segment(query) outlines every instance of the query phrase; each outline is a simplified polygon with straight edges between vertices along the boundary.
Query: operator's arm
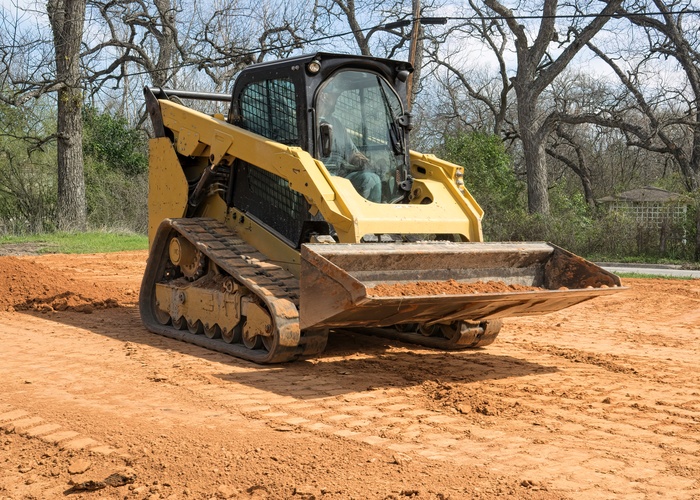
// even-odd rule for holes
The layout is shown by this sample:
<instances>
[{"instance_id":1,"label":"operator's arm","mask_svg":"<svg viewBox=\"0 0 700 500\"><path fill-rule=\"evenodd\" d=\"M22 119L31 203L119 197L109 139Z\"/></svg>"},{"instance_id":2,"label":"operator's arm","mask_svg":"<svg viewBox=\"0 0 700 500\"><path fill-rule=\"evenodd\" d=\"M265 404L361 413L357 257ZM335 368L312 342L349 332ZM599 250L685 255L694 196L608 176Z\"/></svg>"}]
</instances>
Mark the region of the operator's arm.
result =
<instances>
[{"instance_id":1,"label":"operator's arm","mask_svg":"<svg viewBox=\"0 0 700 500\"><path fill-rule=\"evenodd\" d=\"M335 116L332 115L328 117L327 121L332 127L332 151L329 159L330 163L334 163L344 167L348 170L364 169L369 163L368 158L360 152L352 140L343 122ZM346 168L351 166L356 168Z\"/></svg>"}]
</instances>

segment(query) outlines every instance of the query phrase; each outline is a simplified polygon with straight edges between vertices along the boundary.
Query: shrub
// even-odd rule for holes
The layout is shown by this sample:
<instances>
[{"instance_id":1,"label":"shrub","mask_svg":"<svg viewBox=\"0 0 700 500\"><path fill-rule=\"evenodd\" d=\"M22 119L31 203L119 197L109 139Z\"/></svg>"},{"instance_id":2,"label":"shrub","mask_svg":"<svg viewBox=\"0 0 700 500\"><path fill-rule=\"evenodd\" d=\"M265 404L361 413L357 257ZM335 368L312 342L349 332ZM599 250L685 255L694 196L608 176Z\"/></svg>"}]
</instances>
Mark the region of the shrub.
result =
<instances>
[{"instance_id":1,"label":"shrub","mask_svg":"<svg viewBox=\"0 0 700 500\"><path fill-rule=\"evenodd\" d=\"M46 111L41 99L24 108L0 104L0 234L26 234L53 230L56 202L57 176L55 164L56 149L54 143L41 141L41 134L50 135L54 116Z\"/></svg>"},{"instance_id":2,"label":"shrub","mask_svg":"<svg viewBox=\"0 0 700 500\"><path fill-rule=\"evenodd\" d=\"M84 126L83 139L83 150L85 157L103 165L109 170L122 172L127 175L137 175L146 172L148 168L148 147L146 138L142 130L131 128L126 119L120 116L114 116L108 113L100 113L93 108L85 107L83 113L83 122Z\"/></svg>"},{"instance_id":3,"label":"shrub","mask_svg":"<svg viewBox=\"0 0 700 500\"><path fill-rule=\"evenodd\" d=\"M92 108L87 108L84 112L84 127L83 146L85 161L86 193L88 212L88 223L91 228L125 230L143 233L147 232L147 176L148 162L146 138L140 130L131 128L123 117L98 112Z\"/></svg>"},{"instance_id":4,"label":"shrub","mask_svg":"<svg viewBox=\"0 0 700 500\"><path fill-rule=\"evenodd\" d=\"M88 210L88 226L93 229L112 229L128 231L145 234L148 229L147 195L148 189L147 174L127 175L120 171L112 171L86 164L86 194Z\"/></svg>"}]
</instances>

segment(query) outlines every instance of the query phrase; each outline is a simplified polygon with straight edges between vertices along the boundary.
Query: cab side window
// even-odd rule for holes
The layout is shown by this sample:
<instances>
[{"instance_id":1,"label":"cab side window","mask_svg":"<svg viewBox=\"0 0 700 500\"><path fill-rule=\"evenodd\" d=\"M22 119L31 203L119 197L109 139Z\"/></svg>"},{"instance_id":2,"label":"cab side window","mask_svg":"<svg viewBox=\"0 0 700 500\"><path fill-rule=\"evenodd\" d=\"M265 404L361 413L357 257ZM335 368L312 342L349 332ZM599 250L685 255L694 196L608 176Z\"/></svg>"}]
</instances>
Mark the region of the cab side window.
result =
<instances>
[{"instance_id":1,"label":"cab side window","mask_svg":"<svg viewBox=\"0 0 700 500\"><path fill-rule=\"evenodd\" d=\"M286 145L301 146L300 141L296 103L296 94L293 82L288 79L271 79L252 83L243 89L240 96L240 108L241 126L250 131Z\"/></svg>"}]
</instances>

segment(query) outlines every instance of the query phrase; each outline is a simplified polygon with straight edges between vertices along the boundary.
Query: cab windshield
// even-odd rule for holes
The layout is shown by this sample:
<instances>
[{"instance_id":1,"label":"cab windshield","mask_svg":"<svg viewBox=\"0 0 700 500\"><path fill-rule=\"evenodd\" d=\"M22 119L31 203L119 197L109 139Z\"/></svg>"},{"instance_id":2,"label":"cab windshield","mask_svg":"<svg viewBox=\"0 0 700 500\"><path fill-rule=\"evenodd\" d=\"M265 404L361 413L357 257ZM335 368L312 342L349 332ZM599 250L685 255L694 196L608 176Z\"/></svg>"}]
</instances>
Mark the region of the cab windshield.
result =
<instances>
[{"instance_id":1,"label":"cab windshield","mask_svg":"<svg viewBox=\"0 0 700 500\"><path fill-rule=\"evenodd\" d=\"M389 84L376 74L362 71L343 71L328 79L320 88L316 98L317 120L317 156L325 165L331 174L348 178L361 196L375 203L391 203L403 198L398 186L405 170L405 148L403 134L397 120L404 112L399 98Z\"/></svg>"}]
</instances>

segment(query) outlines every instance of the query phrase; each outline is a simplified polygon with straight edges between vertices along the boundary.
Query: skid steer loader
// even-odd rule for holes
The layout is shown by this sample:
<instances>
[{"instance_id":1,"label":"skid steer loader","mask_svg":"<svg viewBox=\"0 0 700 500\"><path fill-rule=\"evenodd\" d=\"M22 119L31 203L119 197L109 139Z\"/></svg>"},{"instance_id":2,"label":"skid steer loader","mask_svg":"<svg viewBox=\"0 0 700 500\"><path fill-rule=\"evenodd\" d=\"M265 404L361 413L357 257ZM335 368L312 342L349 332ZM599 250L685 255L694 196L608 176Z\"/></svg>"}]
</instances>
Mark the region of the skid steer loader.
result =
<instances>
[{"instance_id":1,"label":"skid steer loader","mask_svg":"<svg viewBox=\"0 0 700 500\"><path fill-rule=\"evenodd\" d=\"M330 330L354 329L442 349L479 347L493 343L504 317L547 313L623 289L617 276L549 243L483 243L481 223L483 212L463 183L463 167L408 149L411 117L406 110L406 81L413 68L405 62L358 56L320 53L250 66L238 75L231 95L151 88L143 90L156 137L150 141L149 186L149 256L140 294L140 309L144 324L151 331L259 363L277 363L322 353ZM224 105L226 114L194 109Z\"/></svg>"}]
</instances>

